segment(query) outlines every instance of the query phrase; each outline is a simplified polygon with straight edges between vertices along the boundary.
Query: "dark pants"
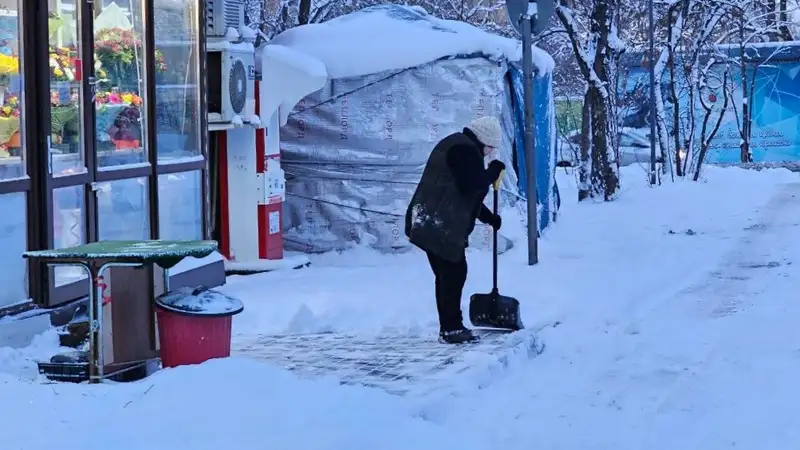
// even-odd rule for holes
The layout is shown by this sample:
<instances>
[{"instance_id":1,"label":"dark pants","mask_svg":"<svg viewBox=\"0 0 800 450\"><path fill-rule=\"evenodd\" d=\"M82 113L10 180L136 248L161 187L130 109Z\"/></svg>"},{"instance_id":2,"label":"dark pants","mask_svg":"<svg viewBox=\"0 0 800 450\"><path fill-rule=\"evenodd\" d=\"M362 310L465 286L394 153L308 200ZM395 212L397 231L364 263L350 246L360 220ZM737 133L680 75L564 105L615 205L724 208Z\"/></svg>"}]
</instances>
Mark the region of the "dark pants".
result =
<instances>
[{"instance_id":1,"label":"dark pants","mask_svg":"<svg viewBox=\"0 0 800 450\"><path fill-rule=\"evenodd\" d=\"M432 253L427 252L429 262L435 276L435 287L437 306L441 331L448 331L457 330L463 327L462 311L460 307L463 288L467 277L467 263L465 258L458 262L448 261Z\"/></svg>"}]
</instances>

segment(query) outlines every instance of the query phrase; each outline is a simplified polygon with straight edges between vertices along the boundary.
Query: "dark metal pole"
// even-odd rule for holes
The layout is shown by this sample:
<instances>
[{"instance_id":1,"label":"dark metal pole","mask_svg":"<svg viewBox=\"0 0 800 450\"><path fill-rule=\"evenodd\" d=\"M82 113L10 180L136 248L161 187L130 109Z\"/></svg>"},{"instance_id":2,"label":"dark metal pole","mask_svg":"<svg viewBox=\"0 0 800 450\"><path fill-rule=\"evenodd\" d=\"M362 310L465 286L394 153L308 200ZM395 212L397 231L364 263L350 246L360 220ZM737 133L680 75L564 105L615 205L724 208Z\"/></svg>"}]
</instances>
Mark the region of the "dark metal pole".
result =
<instances>
[{"instance_id":1,"label":"dark metal pole","mask_svg":"<svg viewBox=\"0 0 800 450\"><path fill-rule=\"evenodd\" d=\"M538 264L538 203L534 132L533 78L532 45L532 26L533 12L530 6L528 10L522 17L522 34L523 58L524 86L523 90L525 115L524 150L526 166L527 227L528 239L528 265Z\"/></svg>"},{"instance_id":2,"label":"dark metal pole","mask_svg":"<svg viewBox=\"0 0 800 450\"><path fill-rule=\"evenodd\" d=\"M651 148L650 161L650 184L654 186L657 182L656 163L656 122L657 118L655 97L656 91L655 66L654 31L654 13L653 0L648 0L648 21L649 57L648 55L650 78L650 93L649 97L650 117L650 144Z\"/></svg>"}]
</instances>

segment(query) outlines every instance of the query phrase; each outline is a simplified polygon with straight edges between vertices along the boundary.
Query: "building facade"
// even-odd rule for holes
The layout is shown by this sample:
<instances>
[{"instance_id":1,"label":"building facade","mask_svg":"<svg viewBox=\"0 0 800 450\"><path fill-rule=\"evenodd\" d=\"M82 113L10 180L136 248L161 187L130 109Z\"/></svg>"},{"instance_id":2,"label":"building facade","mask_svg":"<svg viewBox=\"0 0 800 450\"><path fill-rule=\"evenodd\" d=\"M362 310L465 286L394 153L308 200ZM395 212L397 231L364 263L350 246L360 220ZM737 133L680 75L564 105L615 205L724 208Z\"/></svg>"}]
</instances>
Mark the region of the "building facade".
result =
<instances>
[{"instance_id":1,"label":"building facade","mask_svg":"<svg viewBox=\"0 0 800 450\"><path fill-rule=\"evenodd\" d=\"M53 306L85 297L89 289L85 274L77 268L51 269L30 264L21 257L25 250L60 248L101 240L201 239L210 237L206 110L204 80L205 47L203 2L195 0L107 0L91 2L71 0L0 0L0 237L0 259L4 289L0 290L0 316L34 305ZM207 278L203 270L215 270L213 277L224 279L222 264L198 264L180 275Z\"/></svg>"}]
</instances>

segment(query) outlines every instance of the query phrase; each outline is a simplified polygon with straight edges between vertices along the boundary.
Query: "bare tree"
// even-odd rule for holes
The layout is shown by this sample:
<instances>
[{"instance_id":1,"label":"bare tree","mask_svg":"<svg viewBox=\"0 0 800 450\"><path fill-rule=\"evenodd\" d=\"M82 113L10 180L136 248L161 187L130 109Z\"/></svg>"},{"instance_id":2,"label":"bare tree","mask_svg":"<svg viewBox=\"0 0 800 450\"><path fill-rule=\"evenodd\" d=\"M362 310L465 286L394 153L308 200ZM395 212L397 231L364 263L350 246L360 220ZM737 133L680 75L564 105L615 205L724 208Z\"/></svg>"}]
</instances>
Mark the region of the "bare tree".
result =
<instances>
[{"instance_id":1,"label":"bare tree","mask_svg":"<svg viewBox=\"0 0 800 450\"><path fill-rule=\"evenodd\" d=\"M259 22L265 35L272 36L295 26L322 22L367 7L387 3L381 0L248 0L254 2L264 2L263 12ZM505 4L503 0L408 0L401 2L408 6L421 6L429 13L439 18L463 21L493 32L507 36L514 33L505 16Z\"/></svg>"},{"instance_id":2,"label":"bare tree","mask_svg":"<svg viewBox=\"0 0 800 450\"><path fill-rule=\"evenodd\" d=\"M661 89L656 89L658 143L662 156L668 164L674 160L674 175L683 176L693 172L689 166L698 164L695 158L698 150L705 156L709 151L702 148L713 127L705 129L706 136L700 136L699 128L707 124L708 114L706 99L700 95L701 78L707 80L710 75L701 73L708 59L715 56L716 72L724 65L727 78L724 84L731 91L726 93L725 105L735 111L739 128L742 162L751 161L752 99L757 69L763 64L769 62L773 55L758 49L758 43L786 37L787 24L784 20L790 13L787 5L772 7L770 3L778 0L759 1L755 0L679 0L669 4L661 22L664 32L660 35L661 43L660 55L655 63L656 79L669 81L666 100ZM741 83L734 83L730 74L730 65L737 68ZM780 53L780 46L770 45L770 52Z\"/></svg>"},{"instance_id":3,"label":"bare tree","mask_svg":"<svg viewBox=\"0 0 800 450\"><path fill-rule=\"evenodd\" d=\"M712 69L716 61L712 58L703 68L697 71L697 76L694 87L700 92L699 101L704 111L699 137L699 151L696 158L686 157L687 161L692 160L692 164L687 170L694 171L693 180L697 182L700 176L703 163L713 140L719 130L725 111L728 106L730 95L728 83L729 79L730 65L725 64L723 70L722 78L718 86L716 85L713 74ZM715 91L720 91L723 96L723 102L720 108L715 108L713 104L707 100L708 96L701 94L708 89ZM716 119L712 122L712 116L715 109L717 114Z\"/></svg>"},{"instance_id":4,"label":"bare tree","mask_svg":"<svg viewBox=\"0 0 800 450\"><path fill-rule=\"evenodd\" d=\"M405 0L404 4L415 6L421 6L429 13L440 18L465 22L495 33L507 36L511 36L514 32L507 19L504 0Z\"/></svg>"}]
</instances>

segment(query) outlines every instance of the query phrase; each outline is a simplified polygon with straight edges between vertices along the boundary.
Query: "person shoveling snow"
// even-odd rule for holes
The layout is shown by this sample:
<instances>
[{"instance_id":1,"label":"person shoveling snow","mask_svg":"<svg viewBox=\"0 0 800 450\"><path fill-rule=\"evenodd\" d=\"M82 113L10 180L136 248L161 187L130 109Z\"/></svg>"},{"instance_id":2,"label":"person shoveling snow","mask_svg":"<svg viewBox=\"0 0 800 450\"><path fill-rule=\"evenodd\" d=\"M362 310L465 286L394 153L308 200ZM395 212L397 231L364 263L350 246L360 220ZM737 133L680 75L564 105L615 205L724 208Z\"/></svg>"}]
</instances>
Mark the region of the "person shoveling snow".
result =
<instances>
[{"instance_id":1,"label":"person shoveling snow","mask_svg":"<svg viewBox=\"0 0 800 450\"><path fill-rule=\"evenodd\" d=\"M491 157L501 144L501 125L495 117L485 116L474 120L460 132L453 133L440 141L434 148L426 164L423 174L406 212L405 232L411 243L425 251L434 274L436 298L440 327L440 341L453 344L478 341L478 337L463 325L463 319L460 307L462 293L467 274L466 250L469 236L474 228L476 219L498 230L501 226L501 217L487 208L483 203L491 185L498 180L506 166L495 158L484 168L484 157Z\"/></svg>"}]
</instances>

